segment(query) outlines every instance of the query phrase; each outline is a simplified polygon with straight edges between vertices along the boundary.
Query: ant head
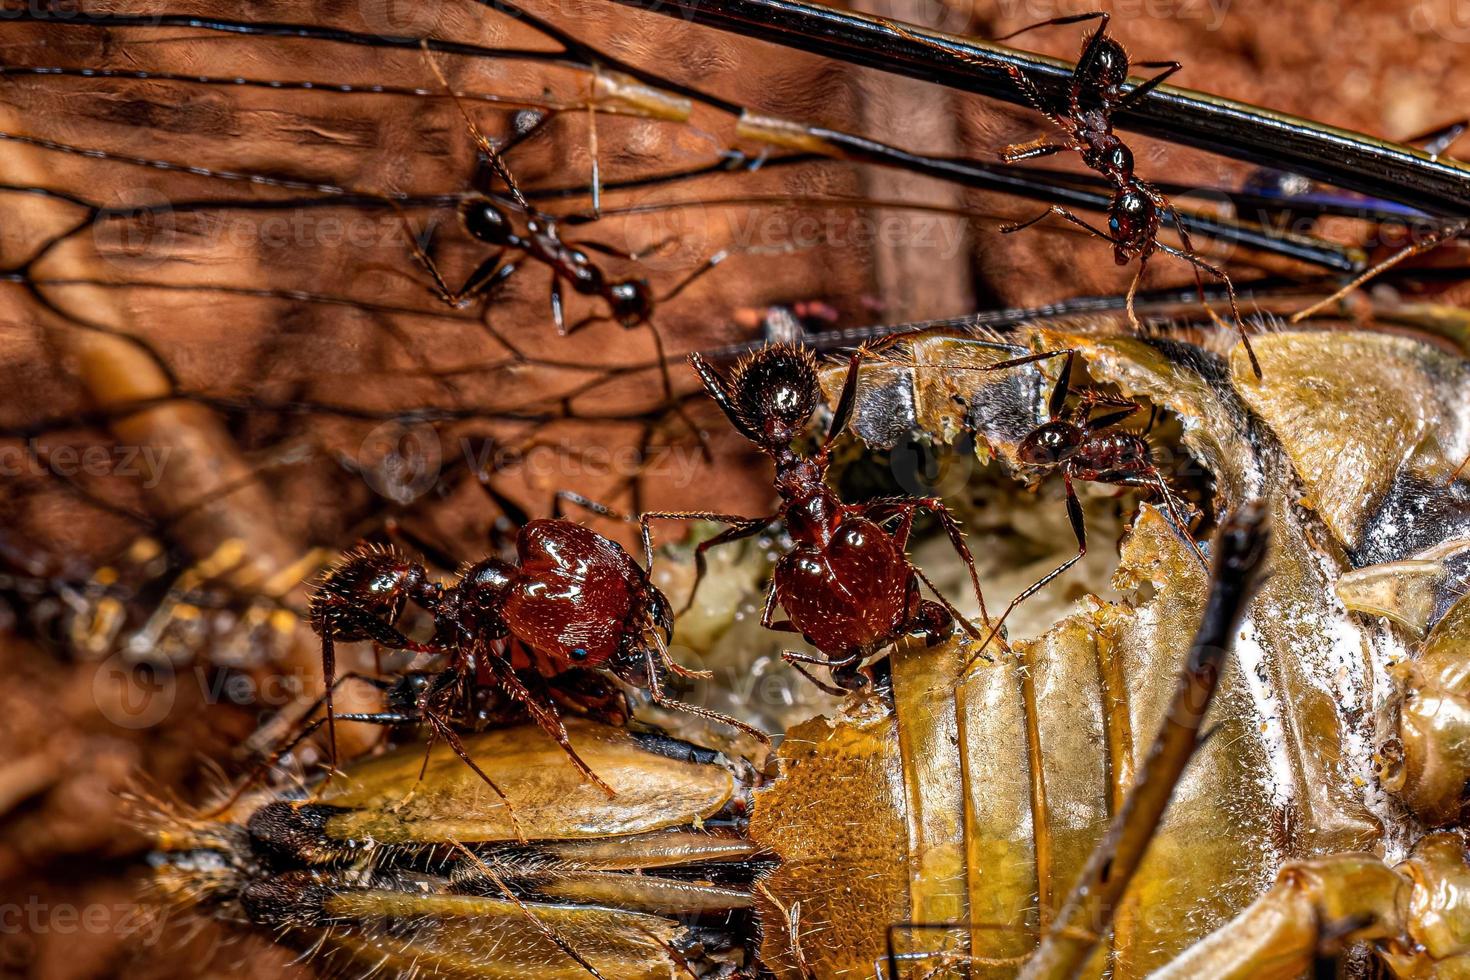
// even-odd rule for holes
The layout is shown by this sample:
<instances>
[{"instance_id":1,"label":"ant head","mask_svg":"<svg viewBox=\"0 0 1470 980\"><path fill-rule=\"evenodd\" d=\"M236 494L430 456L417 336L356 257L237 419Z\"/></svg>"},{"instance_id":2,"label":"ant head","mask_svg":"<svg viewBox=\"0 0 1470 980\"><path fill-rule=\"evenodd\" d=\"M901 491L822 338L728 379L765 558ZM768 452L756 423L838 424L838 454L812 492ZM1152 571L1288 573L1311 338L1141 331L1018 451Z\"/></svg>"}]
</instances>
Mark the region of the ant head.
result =
<instances>
[{"instance_id":1,"label":"ant head","mask_svg":"<svg viewBox=\"0 0 1470 980\"><path fill-rule=\"evenodd\" d=\"M1039 466L1053 466L1065 460L1077 451L1085 439L1085 430L1071 422L1051 421L1036 428L1023 439L1017 452L1023 463Z\"/></svg>"},{"instance_id":2,"label":"ant head","mask_svg":"<svg viewBox=\"0 0 1470 980\"><path fill-rule=\"evenodd\" d=\"M401 676L386 693L386 702L390 710L407 713L414 710L420 697L431 687L437 675L422 671L412 671Z\"/></svg>"},{"instance_id":3,"label":"ant head","mask_svg":"<svg viewBox=\"0 0 1470 980\"><path fill-rule=\"evenodd\" d=\"M1148 244L1158 225L1157 210L1152 200L1143 190L1134 187L1120 192L1115 197L1109 209L1108 229L1115 242L1115 258L1118 264L1126 264Z\"/></svg>"},{"instance_id":4,"label":"ant head","mask_svg":"<svg viewBox=\"0 0 1470 980\"><path fill-rule=\"evenodd\" d=\"M454 591L454 605L459 624L464 630L488 637L502 636L506 633L502 612L505 600L515 582L515 567L498 558L487 558L463 570Z\"/></svg>"},{"instance_id":5,"label":"ant head","mask_svg":"<svg viewBox=\"0 0 1470 980\"><path fill-rule=\"evenodd\" d=\"M1119 88L1126 82L1130 66L1128 52L1119 42L1108 36L1104 36L1099 41L1090 58L1078 68L1083 83L1083 94L1093 93L1103 101L1117 97Z\"/></svg>"},{"instance_id":6,"label":"ant head","mask_svg":"<svg viewBox=\"0 0 1470 980\"><path fill-rule=\"evenodd\" d=\"M819 395L816 357L809 348L788 344L775 344L764 347L737 364L727 383L727 393L739 420L764 448L783 447L789 444L815 411Z\"/></svg>"},{"instance_id":7,"label":"ant head","mask_svg":"<svg viewBox=\"0 0 1470 980\"><path fill-rule=\"evenodd\" d=\"M514 234L514 229L505 211L491 201L483 199L465 201L460 208L461 219L468 233L479 241L498 246L506 245Z\"/></svg>"},{"instance_id":8,"label":"ant head","mask_svg":"<svg viewBox=\"0 0 1470 980\"><path fill-rule=\"evenodd\" d=\"M624 328L632 328L646 321L651 314L654 300L649 282L643 279L635 279L609 284L606 296L613 316Z\"/></svg>"}]
</instances>

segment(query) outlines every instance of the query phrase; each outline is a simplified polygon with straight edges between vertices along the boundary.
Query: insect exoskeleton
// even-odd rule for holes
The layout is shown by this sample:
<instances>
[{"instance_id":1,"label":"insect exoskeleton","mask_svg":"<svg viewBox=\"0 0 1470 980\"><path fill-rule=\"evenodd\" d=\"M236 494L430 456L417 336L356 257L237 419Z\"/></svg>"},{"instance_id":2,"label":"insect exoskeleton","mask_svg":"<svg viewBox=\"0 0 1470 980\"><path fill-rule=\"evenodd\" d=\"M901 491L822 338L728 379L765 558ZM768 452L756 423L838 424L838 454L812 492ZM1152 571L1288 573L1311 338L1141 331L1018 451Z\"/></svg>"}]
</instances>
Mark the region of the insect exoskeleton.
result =
<instances>
[{"instance_id":1,"label":"insect exoskeleton","mask_svg":"<svg viewBox=\"0 0 1470 980\"><path fill-rule=\"evenodd\" d=\"M515 813L444 745L412 744L349 766L327 783L293 795L262 792L242 800L218 821L169 815L155 818L157 889L171 899L262 928L348 972L439 977L657 978L730 976L750 959L747 938L754 935L751 883L764 862L743 834L755 772L747 762L656 733L640 734L574 719L567 726L578 752L619 791L612 799L584 780L534 725L465 736L465 745L509 799Z\"/></svg>"},{"instance_id":2,"label":"insect exoskeleton","mask_svg":"<svg viewBox=\"0 0 1470 980\"><path fill-rule=\"evenodd\" d=\"M1160 452L1206 472L1215 496L1205 517L1262 496L1273 541L1269 577L1251 603L1221 677L1203 746L1191 761L1085 975L1292 976L1309 971L1316 956L1340 957L1407 976L1457 968L1470 949L1461 939L1470 880L1461 834L1424 834L1461 816L1466 782L1464 653L1470 614L1463 592L1464 485L1446 484L1470 435L1464 362L1423 339L1357 331L1264 333L1257 344L1264 381L1238 347L1227 361L1196 346L1095 332L1032 330L1014 336L1039 351L1075 348L1091 381L1161 408L1172 418ZM1004 975L1036 969L1032 955L1139 772L1174 688L1174 670L1205 605L1204 572L1166 508L1146 505L1135 515L1110 574L1074 573L1070 584L1087 589L1069 617L985 661L972 659L961 638L927 650L914 643L892 658L892 706L872 700L788 731L776 779L756 794L750 836L781 861L757 894L764 923L762 961L781 977L895 975ZM971 385L983 404L1001 380L989 372L946 372L945 356L974 344L918 339L866 373L859 388L891 408L867 418L860 398L853 427L860 436L892 430L895 404L938 440L977 431L976 445L1000 456L1031 421L988 414L952 397ZM1391 616L1410 636L1364 615ZM1097 597L1111 584L1121 601Z\"/></svg>"}]
</instances>

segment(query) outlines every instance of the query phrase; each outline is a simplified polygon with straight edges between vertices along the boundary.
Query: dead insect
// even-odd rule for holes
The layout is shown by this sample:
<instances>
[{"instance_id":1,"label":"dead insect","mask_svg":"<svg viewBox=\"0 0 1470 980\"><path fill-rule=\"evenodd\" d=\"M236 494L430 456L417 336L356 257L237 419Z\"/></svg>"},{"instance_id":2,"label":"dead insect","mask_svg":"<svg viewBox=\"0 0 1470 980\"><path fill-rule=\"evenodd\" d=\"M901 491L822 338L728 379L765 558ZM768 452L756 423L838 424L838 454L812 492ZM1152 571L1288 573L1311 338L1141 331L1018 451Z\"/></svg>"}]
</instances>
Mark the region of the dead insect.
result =
<instances>
[{"instance_id":1,"label":"dead insect","mask_svg":"<svg viewBox=\"0 0 1470 980\"><path fill-rule=\"evenodd\" d=\"M646 689L654 703L738 728L763 741L768 737L740 721L669 697L662 686L665 670L686 677L704 676L679 666L667 653L673 621L668 601L642 568L615 542L569 520L533 520L516 535L516 563L489 557L469 567L447 588L431 580L423 566L391 550L372 548L349 553L329 574L311 599L311 626L321 636L327 725L332 731L336 642L370 640L395 649L445 656L448 667L416 697L417 713L473 767L453 729L447 706L463 702L479 686L503 688L556 741L585 776L611 794L612 790L575 752L550 698L530 687L520 674L550 680L575 671L604 670L632 685ZM429 641L414 641L395 626L411 602L434 616L434 631Z\"/></svg>"},{"instance_id":2,"label":"dead insect","mask_svg":"<svg viewBox=\"0 0 1470 980\"><path fill-rule=\"evenodd\" d=\"M690 602L705 571L704 553L713 546L747 537L782 519L796 547L777 561L762 613L763 627L800 634L823 654L821 658L788 651L782 656L828 692L858 691L868 686L863 661L907 633L922 633L934 641L948 634L957 620L966 630L974 630L936 590L939 601L922 599L918 586L923 574L904 554L916 512L926 508L939 518L955 550L968 567L977 599L984 605L975 565L958 524L939 498L882 498L849 505L824 482L833 442L845 429L855 404L861 352L851 357L845 385L824 441L813 456L798 452L792 445L815 412L820 395L815 355L804 346L768 345L737 364L729 379L721 379L697 353L689 358L708 392L737 430L773 459L780 506L776 513L758 518L708 513L653 512L643 516L645 528L649 519L709 519L733 526L699 545L695 551L697 571ZM801 665L810 663L829 668L837 689L815 679ZM790 619L775 620L778 601ZM896 516L899 524L890 532L882 523Z\"/></svg>"},{"instance_id":3,"label":"dead insect","mask_svg":"<svg viewBox=\"0 0 1470 980\"><path fill-rule=\"evenodd\" d=\"M533 725L466 735L465 745L509 798L500 802L442 745L413 744L347 766L311 795L256 793L215 819L184 814L154 805L145 817L156 841L154 891L167 900L265 931L275 939L308 951L324 970L438 977L660 978L733 976L753 959L754 917L750 881L770 864L744 836L750 790L759 778L748 762L660 734L638 734L574 718L567 726L579 755L615 781L619 792L611 799L576 777Z\"/></svg>"}]
</instances>

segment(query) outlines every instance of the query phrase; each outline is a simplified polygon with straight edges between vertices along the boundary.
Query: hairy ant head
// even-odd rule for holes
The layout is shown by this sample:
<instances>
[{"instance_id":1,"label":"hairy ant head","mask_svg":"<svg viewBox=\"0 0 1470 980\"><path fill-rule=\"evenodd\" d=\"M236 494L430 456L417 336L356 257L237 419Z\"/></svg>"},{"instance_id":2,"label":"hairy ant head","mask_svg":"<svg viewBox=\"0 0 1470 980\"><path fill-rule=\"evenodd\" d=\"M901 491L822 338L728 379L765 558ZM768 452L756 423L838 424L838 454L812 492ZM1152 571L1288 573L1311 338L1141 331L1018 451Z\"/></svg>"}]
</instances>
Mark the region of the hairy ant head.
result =
<instances>
[{"instance_id":1,"label":"hairy ant head","mask_svg":"<svg viewBox=\"0 0 1470 980\"><path fill-rule=\"evenodd\" d=\"M350 552L331 568L310 599L310 618L313 629L320 635L330 634L337 639L350 642L372 637L357 624L359 615L392 623L402 616L407 602L437 600L437 586L430 582L423 566L390 549L364 545Z\"/></svg>"},{"instance_id":2,"label":"hairy ant head","mask_svg":"<svg viewBox=\"0 0 1470 980\"><path fill-rule=\"evenodd\" d=\"M728 382L729 397L744 428L758 436L757 441L767 447L785 446L793 439L815 411L819 394L816 358L811 350L797 345L775 344L760 349L737 365Z\"/></svg>"},{"instance_id":3,"label":"hairy ant head","mask_svg":"<svg viewBox=\"0 0 1470 980\"><path fill-rule=\"evenodd\" d=\"M467 200L460 208L460 217L467 232L476 239L487 244L498 246L507 245L515 233L507 215L500 207L488 200Z\"/></svg>"},{"instance_id":4,"label":"hairy ant head","mask_svg":"<svg viewBox=\"0 0 1470 980\"><path fill-rule=\"evenodd\" d=\"M1031 431L1022 441L1018 450L1018 457L1026 464L1041 466L1053 466L1073 455L1084 444L1086 433L1082 428L1069 422L1053 421L1044 424Z\"/></svg>"},{"instance_id":5,"label":"hairy ant head","mask_svg":"<svg viewBox=\"0 0 1470 980\"><path fill-rule=\"evenodd\" d=\"M619 324L626 328L632 328L646 321L651 314L654 300L649 282L643 279L635 279L610 284L606 296L613 316Z\"/></svg>"}]
</instances>

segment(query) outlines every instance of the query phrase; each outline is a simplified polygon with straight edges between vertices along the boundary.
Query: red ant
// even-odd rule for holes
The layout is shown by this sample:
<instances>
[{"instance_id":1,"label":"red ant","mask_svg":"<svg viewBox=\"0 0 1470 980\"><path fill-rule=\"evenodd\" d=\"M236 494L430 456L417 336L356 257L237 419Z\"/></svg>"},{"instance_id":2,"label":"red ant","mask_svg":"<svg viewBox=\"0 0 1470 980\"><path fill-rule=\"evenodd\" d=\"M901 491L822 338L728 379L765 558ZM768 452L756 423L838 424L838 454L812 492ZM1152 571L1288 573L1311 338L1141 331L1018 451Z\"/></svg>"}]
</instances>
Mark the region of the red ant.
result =
<instances>
[{"instance_id":1,"label":"red ant","mask_svg":"<svg viewBox=\"0 0 1470 980\"><path fill-rule=\"evenodd\" d=\"M890 22L889 26L908 39L933 47L965 62L1003 68L1030 103L1062 132L1060 142L1047 137L1006 147L1000 156L1009 164L1071 150L1078 152L1084 164L1116 186L1108 212L1108 231L1101 230L1064 207L1053 205L1035 218L1002 226L1003 234L1027 229L1052 213L1113 244L1116 264L1124 266L1137 257L1140 265L1129 287L1126 303L1130 323L1139 327L1133 301L1150 257L1159 250L1191 264L1203 303L1204 294L1201 269L1220 280L1226 287L1233 316L1256 377L1262 374L1242 321L1232 280L1223 270L1199 258L1177 209L1161 191L1135 174L1132 150L1113 130L1112 119L1116 113L1126 111L1183 67L1176 61L1131 62L1124 46L1106 33L1111 15L1097 11L1038 22L997 39L1003 41L1038 28L1098 19L1098 27L1085 40L1073 73L1066 109L1059 110L1049 104L1028 76L1015 64L986 60L939 46ZM1184 248L1178 249L1157 240L1163 213L1168 213ZM1161 68L1159 73L1125 93L1130 67ZM1206 310L1218 324L1219 320L1206 304Z\"/></svg>"},{"instance_id":2,"label":"red ant","mask_svg":"<svg viewBox=\"0 0 1470 980\"><path fill-rule=\"evenodd\" d=\"M1043 471L1059 471L1064 481L1067 512L1079 551L1017 595L1000 615L980 649L984 650L1013 610L1084 557L1087 549L1084 515L1072 480L1157 489L1179 533L1186 539L1202 565L1209 565L1176 508L1173 494L1153 460L1151 448L1143 435L1114 428L1143 408L1139 403L1089 388L1082 391L1077 404L1069 409L1070 377L1077 350L1065 349L1017 357L986 366L983 370L994 371L1064 356L1065 360L1048 402L1048 420L1024 435L1016 453L1022 463ZM1098 407L1112 409L1094 417L1092 411Z\"/></svg>"},{"instance_id":3,"label":"red ant","mask_svg":"<svg viewBox=\"0 0 1470 980\"><path fill-rule=\"evenodd\" d=\"M932 642L948 634L956 620L978 640L978 633L943 597L904 553L916 510L923 507L938 516L955 549L965 563L988 625L976 567L958 524L938 498L881 498L857 504L845 504L825 482L832 444L845 429L855 406L861 351L851 356L843 389L825 439L814 455L801 454L791 446L816 410L820 394L815 355L809 348L773 343L738 362L728 379L720 378L698 353L689 356L707 391L737 430L773 460L780 507L772 516L748 517L711 513L651 512L641 517L645 533L650 519L705 519L725 522L732 527L697 545L695 581L686 610L706 572L705 553L711 547L750 536L781 519L796 546L778 560L764 605L762 627L800 634L824 655L820 658L787 650L782 657L824 690L838 694L866 689L868 681L862 662L906 633L925 633ZM815 678L801 664L829 667L836 688ZM940 602L920 598L920 579L932 589ZM778 601L790 619L774 621ZM880 523L895 516L901 519L893 531Z\"/></svg>"},{"instance_id":4,"label":"red ant","mask_svg":"<svg viewBox=\"0 0 1470 980\"><path fill-rule=\"evenodd\" d=\"M610 795L614 792L577 755L553 706L521 680L520 670L539 680L602 669L635 687L646 689L655 704L733 726L768 744L766 734L729 716L672 699L663 691L663 671L686 677L708 677L678 665L668 654L673 619L667 597L650 581L648 570L633 560L619 544L569 520L545 519L527 522L516 535L516 562L489 557L469 567L447 588L430 580L424 566L386 548L364 548L350 553L328 575L311 599L310 622L322 639L326 718L334 754L335 642L371 640L395 649L447 656L449 667L418 687L412 712L401 711L377 723L400 724L421 719L499 793L487 776L472 762L439 705L457 693L468 701L481 687L502 689L559 743L581 772ZM413 641L396 627L410 602L434 615L434 632L429 642Z\"/></svg>"}]
</instances>

